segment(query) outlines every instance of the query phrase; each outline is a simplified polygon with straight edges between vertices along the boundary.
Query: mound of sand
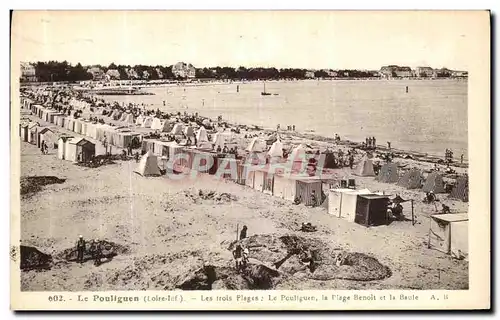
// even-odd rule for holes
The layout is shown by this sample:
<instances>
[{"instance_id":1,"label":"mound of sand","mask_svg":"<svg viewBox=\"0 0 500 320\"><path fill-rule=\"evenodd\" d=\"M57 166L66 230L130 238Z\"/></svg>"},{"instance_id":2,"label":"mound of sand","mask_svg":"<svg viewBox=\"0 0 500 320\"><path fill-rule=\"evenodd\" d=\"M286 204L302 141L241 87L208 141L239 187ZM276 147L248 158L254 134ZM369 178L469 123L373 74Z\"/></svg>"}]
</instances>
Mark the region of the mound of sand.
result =
<instances>
[{"instance_id":1,"label":"mound of sand","mask_svg":"<svg viewBox=\"0 0 500 320\"><path fill-rule=\"evenodd\" d=\"M200 189L196 192L193 190L185 190L184 192L185 196L193 200L193 202L198 203L204 200L211 200L217 203L225 203L239 200L235 195L228 193L223 192L221 193L211 190L204 190Z\"/></svg>"},{"instance_id":2,"label":"mound of sand","mask_svg":"<svg viewBox=\"0 0 500 320\"><path fill-rule=\"evenodd\" d=\"M53 176L28 176L26 177L21 177L20 184L20 194L23 195L33 194L40 191L44 185L57 184L64 183L66 179L61 179L57 177Z\"/></svg>"},{"instance_id":3,"label":"mound of sand","mask_svg":"<svg viewBox=\"0 0 500 320\"><path fill-rule=\"evenodd\" d=\"M209 265L203 267L190 274L175 287L184 290L259 290L270 289L274 287L280 276L278 271L257 262L255 263L249 263L239 274L235 268Z\"/></svg>"},{"instance_id":4,"label":"mound of sand","mask_svg":"<svg viewBox=\"0 0 500 320\"><path fill-rule=\"evenodd\" d=\"M41 252L34 247L21 245L20 248L20 253L21 258L20 267L22 270L43 269L50 269L52 262L52 256Z\"/></svg>"},{"instance_id":5,"label":"mound of sand","mask_svg":"<svg viewBox=\"0 0 500 320\"><path fill-rule=\"evenodd\" d=\"M278 236L272 235L255 235L241 241L242 244L249 249L251 257L263 262L263 265L267 265L280 270L284 275L292 276L299 272L305 272L307 278L318 280L330 280L339 279L359 281L368 281L384 279L392 275L391 271L387 266L383 265L375 258L364 253L352 252L341 252L332 248L326 243L318 239L301 237L296 235L290 235ZM237 241L234 241L229 245L228 250L232 251ZM337 263L341 260L340 264Z\"/></svg>"},{"instance_id":6,"label":"mound of sand","mask_svg":"<svg viewBox=\"0 0 500 320\"><path fill-rule=\"evenodd\" d=\"M129 248L125 246L112 242L103 240L101 243L103 249L102 252L102 258L112 258L120 254L125 254L129 253ZM55 256L59 258L68 261L77 261L77 252L76 247L72 247L62 251ZM91 243L87 241L86 246L84 253L84 261L87 261L93 259L92 251L90 251Z\"/></svg>"}]
</instances>

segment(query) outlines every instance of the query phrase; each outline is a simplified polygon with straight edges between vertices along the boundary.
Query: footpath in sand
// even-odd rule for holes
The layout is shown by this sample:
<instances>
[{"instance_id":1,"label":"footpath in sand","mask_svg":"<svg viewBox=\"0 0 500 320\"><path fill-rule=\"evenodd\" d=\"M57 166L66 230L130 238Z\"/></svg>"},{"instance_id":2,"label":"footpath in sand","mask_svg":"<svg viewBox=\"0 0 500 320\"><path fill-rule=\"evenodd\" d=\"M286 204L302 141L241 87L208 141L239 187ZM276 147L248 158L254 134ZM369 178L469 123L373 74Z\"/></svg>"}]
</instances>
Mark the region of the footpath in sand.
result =
<instances>
[{"instance_id":1,"label":"footpath in sand","mask_svg":"<svg viewBox=\"0 0 500 320\"><path fill-rule=\"evenodd\" d=\"M145 178L133 172L137 165L135 161L117 161L113 164L91 169L57 159L56 150L52 149L44 156L36 146L21 142L21 176L52 176L61 179L22 196L21 207L21 244L34 247L53 258L49 269L23 271L21 275L21 289L27 291L136 290L153 290L194 289L197 285L193 279L204 264L217 267L216 272L227 277L226 282L211 288L239 288L227 278L238 281L232 273L233 262L230 248L236 237L236 226L247 225L252 258L263 262L268 266L284 257L290 240L306 242L311 247L324 247L323 255L342 250L367 254L377 259L376 265L386 266L390 271L379 280L365 281L347 280L339 274L338 278L321 269L314 276L306 269L290 271L295 266L292 258L279 268L280 276L273 275L274 270L249 270L256 273L268 273L273 278L268 288L289 289L468 289L468 263L427 248L428 215L435 213L435 206L422 203L423 193L404 189L394 184L381 184L370 178L357 178L359 188L378 190L415 200L416 225L412 226L411 222L394 222L387 226L368 228L328 215L324 208L310 208L290 203L231 182L227 182L208 175L200 175L195 179L171 180L166 177ZM115 256L96 268L90 260L81 265L61 259L61 252L74 246L80 233L88 240L98 238L117 244L123 249ZM467 204L441 197L441 201L449 205L454 212L467 212ZM310 222L318 227L318 232L308 233L297 231L302 222ZM199 196L199 190L212 191L221 196L205 199ZM265 288L254 281L253 288ZM268 244L267 251L261 248L261 243ZM405 215L411 218L411 211L405 209Z\"/></svg>"}]
</instances>

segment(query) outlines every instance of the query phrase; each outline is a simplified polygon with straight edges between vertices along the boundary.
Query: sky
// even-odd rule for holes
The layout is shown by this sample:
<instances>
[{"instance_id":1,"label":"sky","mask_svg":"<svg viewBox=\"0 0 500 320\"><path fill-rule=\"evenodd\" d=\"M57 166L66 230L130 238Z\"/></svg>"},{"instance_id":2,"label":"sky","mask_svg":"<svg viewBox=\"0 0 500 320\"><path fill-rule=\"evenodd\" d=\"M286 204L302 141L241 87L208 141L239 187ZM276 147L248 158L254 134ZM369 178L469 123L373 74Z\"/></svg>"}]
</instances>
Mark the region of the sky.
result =
<instances>
[{"instance_id":1,"label":"sky","mask_svg":"<svg viewBox=\"0 0 500 320\"><path fill-rule=\"evenodd\" d=\"M122 64L170 65L180 61L191 63L196 67L231 66L323 69L362 69L377 70L384 65L392 64L409 66L413 68L418 66L445 67L456 70L467 70L471 57L470 51L473 38L484 34L484 23L477 23L485 16L485 12L421 11L393 12L301 11L241 11L237 12L199 11L16 11L13 15L11 37L16 59L27 62L57 60L86 65L97 64L108 65L112 62Z\"/></svg>"}]
</instances>

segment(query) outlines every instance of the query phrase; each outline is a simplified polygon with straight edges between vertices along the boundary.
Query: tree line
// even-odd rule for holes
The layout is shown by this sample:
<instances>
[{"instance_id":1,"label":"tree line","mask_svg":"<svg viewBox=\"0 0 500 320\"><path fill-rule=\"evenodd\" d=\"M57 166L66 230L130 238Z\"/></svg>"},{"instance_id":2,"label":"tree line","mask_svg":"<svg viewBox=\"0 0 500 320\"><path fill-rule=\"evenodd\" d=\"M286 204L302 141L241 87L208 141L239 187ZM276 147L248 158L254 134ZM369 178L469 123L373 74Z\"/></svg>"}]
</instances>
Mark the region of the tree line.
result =
<instances>
[{"instance_id":1,"label":"tree line","mask_svg":"<svg viewBox=\"0 0 500 320\"><path fill-rule=\"evenodd\" d=\"M36 78L41 82L47 82L64 81L71 82L89 80L93 80L93 75L87 71L91 68L99 68L104 74L110 70L116 70L109 73L113 79L128 80L134 79L153 80L165 79L174 80L181 80L182 78L173 73L173 65L167 66L159 66L139 65L131 66L112 63L107 66L100 65L88 66L83 66L79 63L73 65L65 61L61 62L55 61L50 61L46 62L38 62L34 63ZM340 77L353 77L357 78L374 77L373 72L354 70L328 70L308 71L307 69L293 68L285 68L279 69L271 67L267 68L262 67L252 68L247 68L242 66L237 68L216 66L211 68L195 68L195 78L199 79L238 80L258 80L297 79Z\"/></svg>"}]
</instances>

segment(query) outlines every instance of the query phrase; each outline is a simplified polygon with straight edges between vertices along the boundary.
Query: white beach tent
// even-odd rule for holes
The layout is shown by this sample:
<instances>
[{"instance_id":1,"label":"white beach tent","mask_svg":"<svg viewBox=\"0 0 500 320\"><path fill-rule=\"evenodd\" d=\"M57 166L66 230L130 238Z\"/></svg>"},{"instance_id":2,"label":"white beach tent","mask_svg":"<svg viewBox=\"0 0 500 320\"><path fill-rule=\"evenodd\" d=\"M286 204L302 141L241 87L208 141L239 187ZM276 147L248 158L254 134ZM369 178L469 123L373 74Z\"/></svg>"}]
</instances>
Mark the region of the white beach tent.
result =
<instances>
[{"instance_id":1,"label":"white beach tent","mask_svg":"<svg viewBox=\"0 0 500 320\"><path fill-rule=\"evenodd\" d=\"M121 122L125 121L128 114L125 112L123 112L119 120L119 121L123 121Z\"/></svg>"},{"instance_id":2,"label":"white beach tent","mask_svg":"<svg viewBox=\"0 0 500 320\"><path fill-rule=\"evenodd\" d=\"M129 124L134 124L134 116L131 114L126 114L126 116L124 122L128 123Z\"/></svg>"},{"instance_id":3,"label":"white beach tent","mask_svg":"<svg viewBox=\"0 0 500 320\"><path fill-rule=\"evenodd\" d=\"M292 150L292 151L289 157L287 158L292 159L294 160L292 161L301 161L306 159L306 146L303 144L301 144Z\"/></svg>"},{"instance_id":4,"label":"white beach tent","mask_svg":"<svg viewBox=\"0 0 500 320\"><path fill-rule=\"evenodd\" d=\"M266 146L266 142L264 140L257 137L256 137L252 139L250 143L246 149L246 151L251 152L261 152L265 151Z\"/></svg>"},{"instance_id":5,"label":"white beach tent","mask_svg":"<svg viewBox=\"0 0 500 320\"><path fill-rule=\"evenodd\" d=\"M143 155L135 172L143 176L157 176L161 175L160 170L158 166L158 162L156 154L155 156L150 150L145 154Z\"/></svg>"},{"instance_id":6,"label":"white beach tent","mask_svg":"<svg viewBox=\"0 0 500 320\"><path fill-rule=\"evenodd\" d=\"M358 190L346 189L330 189L328 197L329 202L328 205L328 213L351 222L354 222L356 212L357 200L358 195L366 195L374 193L367 189Z\"/></svg>"},{"instance_id":7,"label":"white beach tent","mask_svg":"<svg viewBox=\"0 0 500 320\"><path fill-rule=\"evenodd\" d=\"M231 140L233 140L233 136L231 133L225 132L218 132L213 136L213 140L214 148L216 149L220 146L221 149L223 149L225 145L229 148L234 147L235 143Z\"/></svg>"},{"instance_id":8,"label":"white beach tent","mask_svg":"<svg viewBox=\"0 0 500 320\"><path fill-rule=\"evenodd\" d=\"M141 127L146 128L151 128L151 126L153 122L153 118L151 117L146 117L143 122L141 126Z\"/></svg>"},{"instance_id":9,"label":"white beach tent","mask_svg":"<svg viewBox=\"0 0 500 320\"><path fill-rule=\"evenodd\" d=\"M163 122L159 119L160 118L154 117L152 121L151 128L151 129L156 130L161 130L163 128L162 123Z\"/></svg>"},{"instance_id":10,"label":"white beach tent","mask_svg":"<svg viewBox=\"0 0 500 320\"><path fill-rule=\"evenodd\" d=\"M201 126L198 130L196 134L196 138L197 142L208 142L208 137L207 132L205 128L206 127Z\"/></svg>"},{"instance_id":11,"label":"white beach tent","mask_svg":"<svg viewBox=\"0 0 500 320\"><path fill-rule=\"evenodd\" d=\"M273 143L268 153L268 155L272 158L284 157L283 156L283 145L282 143L279 139Z\"/></svg>"},{"instance_id":12,"label":"white beach tent","mask_svg":"<svg viewBox=\"0 0 500 320\"><path fill-rule=\"evenodd\" d=\"M142 125L144 120L144 117L141 115L139 115L136 120L135 123L137 125Z\"/></svg>"},{"instance_id":13,"label":"white beach tent","mask_svg":"<svg viewBox=\"0 0 500 320\"><path fill-rule=\"evenodd\" d=\"M176 135L181 135L183 131L183 124L181 123L176 123L173 128L171 132L171 134Z\"/></svg>"},{"instance_id":14,"label":"white beach tent","mask_svg":"<svg viewBox=\"0 0 500 320\"><path fill-rule=\"evenodd\" d=\"M184 128L184 134L185 136L190 138L195 136L193 127L189 126L188 126Z\"/></svg>"}]
</instances>

